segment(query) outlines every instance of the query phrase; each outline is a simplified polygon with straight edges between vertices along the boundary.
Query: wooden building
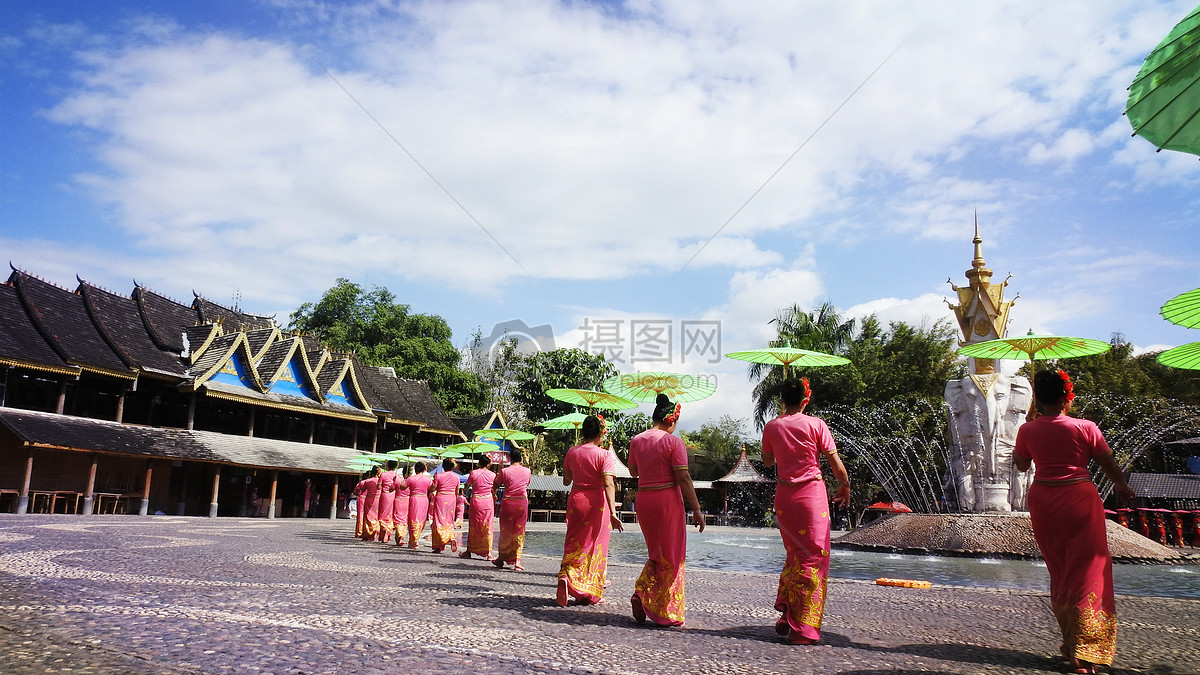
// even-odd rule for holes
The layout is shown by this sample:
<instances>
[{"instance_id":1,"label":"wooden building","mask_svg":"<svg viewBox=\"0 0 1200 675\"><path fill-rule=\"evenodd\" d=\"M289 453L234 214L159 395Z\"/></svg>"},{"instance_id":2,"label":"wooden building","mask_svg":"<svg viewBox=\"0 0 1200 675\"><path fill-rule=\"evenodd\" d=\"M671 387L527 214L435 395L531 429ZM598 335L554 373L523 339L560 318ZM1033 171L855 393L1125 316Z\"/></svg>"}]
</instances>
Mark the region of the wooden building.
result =
<instances>
[{"instance_id":1,"label":"wooden building","mask_svg":"<svg viewBox=\"0 0 1200 675\"><path fill-rule=\"evenodd\" d=\"M357 453L456 442L466 438L435 402L426 382L398 378L391 368L365 366L351 355L332 353L311 337L284 333L270 317L254 316L196 297L186 306L137 285L128 298L81 281L73 292L16 269L0 288L0 511L200 515L335 516L359 477L344 464Z\"/></svg>"}]
</instances>

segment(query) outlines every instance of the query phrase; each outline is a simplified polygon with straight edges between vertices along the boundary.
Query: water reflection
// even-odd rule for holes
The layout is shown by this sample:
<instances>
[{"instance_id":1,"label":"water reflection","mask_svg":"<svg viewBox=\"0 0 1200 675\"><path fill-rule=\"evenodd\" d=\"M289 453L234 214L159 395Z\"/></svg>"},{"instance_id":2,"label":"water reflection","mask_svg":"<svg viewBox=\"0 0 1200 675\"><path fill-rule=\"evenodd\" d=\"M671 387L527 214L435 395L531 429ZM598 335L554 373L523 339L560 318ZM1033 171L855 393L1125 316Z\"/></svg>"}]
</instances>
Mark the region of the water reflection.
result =
<instances>
[{"instance_id":1,"label":"water reflection","mask_svg":"<svg viewBox=\"0 0 1200 675\"><path fill-rule=\"evenodd\" d=\"M1047 591L1049 582L1044 563L1040 561L902 555L840 550L833 550L830 575L839 578L870 580L880 577L907 578L925 580L934 584ZM744 532L724 530L703 533L689 532L687 565L694 568L777 574L783 565L786 553L775 530L748 529ZM1200 598L1200 566L1114 565L1114 583L1117 594L1187 598ZM610 545L610 560L641 565L645 560L645 543L639 531L628 531L623 533L613 532ZM531 554L562 556L563 532L528 531L525 548Z\"/></svg>"}]
</instances>

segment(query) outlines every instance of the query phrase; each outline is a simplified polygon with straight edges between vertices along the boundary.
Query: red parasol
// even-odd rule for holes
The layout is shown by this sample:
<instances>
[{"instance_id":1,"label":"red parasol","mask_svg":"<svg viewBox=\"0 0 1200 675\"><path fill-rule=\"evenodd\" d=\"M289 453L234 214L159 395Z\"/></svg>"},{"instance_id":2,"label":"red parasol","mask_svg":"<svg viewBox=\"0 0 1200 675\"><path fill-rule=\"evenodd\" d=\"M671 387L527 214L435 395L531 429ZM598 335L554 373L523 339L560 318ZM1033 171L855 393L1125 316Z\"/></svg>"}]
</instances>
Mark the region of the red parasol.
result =
<instances>
[{"instance_id":1,"label":"red parasol","mask_svg":"<svg viewBox=\"0 0 1200 675\"><path fill-rule=\"evenodd\" d=\"M867 507L867 509L876 510L884 510L893 513L912 513L912 509L906 505L900 502L878 502Z\"/></svg>"}]
</instances>

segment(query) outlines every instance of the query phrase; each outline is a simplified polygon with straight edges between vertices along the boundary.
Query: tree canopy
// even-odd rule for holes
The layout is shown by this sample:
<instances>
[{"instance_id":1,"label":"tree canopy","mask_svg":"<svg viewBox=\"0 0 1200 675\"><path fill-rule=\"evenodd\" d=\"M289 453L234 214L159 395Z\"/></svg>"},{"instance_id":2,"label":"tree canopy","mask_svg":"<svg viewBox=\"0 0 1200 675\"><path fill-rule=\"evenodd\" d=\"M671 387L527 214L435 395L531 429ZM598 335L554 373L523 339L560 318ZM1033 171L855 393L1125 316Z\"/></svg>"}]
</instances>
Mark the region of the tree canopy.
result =
<instances>
[{"instance_id":1,"label":"tree canopy","mask_svg":"<svg viewBox=\"0 0 1200 675\"><path fill-rule=\"evenodd\" d=\"M375 286L369 292L345 278L341 278L315 303L304 303L290 315L289 329L315 336L333 350L354 353L364 364L393 367L399 377L427 380L439 405L450 414L463 416L479 413L487 399L486 385L480 377L459 368L460 352L453 346L451 329L440 316L410 313L409 305L399 303L389 290Z\"/></svg>"}]
</instances>

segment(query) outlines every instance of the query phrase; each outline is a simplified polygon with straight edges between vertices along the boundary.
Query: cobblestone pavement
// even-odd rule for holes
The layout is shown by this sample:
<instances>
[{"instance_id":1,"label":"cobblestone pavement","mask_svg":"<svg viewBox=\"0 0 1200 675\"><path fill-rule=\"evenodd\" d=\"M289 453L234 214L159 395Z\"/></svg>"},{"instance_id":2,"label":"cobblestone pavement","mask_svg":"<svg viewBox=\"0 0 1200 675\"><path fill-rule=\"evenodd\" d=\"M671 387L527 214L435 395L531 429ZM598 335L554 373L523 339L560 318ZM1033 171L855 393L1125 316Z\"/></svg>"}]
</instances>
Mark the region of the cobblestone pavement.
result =
<instances>
[{"instance_id":1,"label":"cobblestone pavement","mask_svg":"<svg viewBox=\"0 0 1200 675\"><path fill-rule=\"evenodd\" d=\"M549 672L644 673L841 673L846 675L1065 672L1054 656L1058 641L1045 594L969 588L897 589L835 578L830 584L822 644L789 647L773 632L775 575L688 570L686 628L639 628L630 617L628 599L639 568L612 564L607 605L559 608L553 601L557 558L527 556L525 573L497 569L485 562L355 541L348 521L1 515L0 520L0 673L19 675L30 673L397 673L430 668L481 673ZM1200 660L1200 601L1118 596L1119 640L1115 673L1196 673Z\"/></svg>"}]
</instances>

